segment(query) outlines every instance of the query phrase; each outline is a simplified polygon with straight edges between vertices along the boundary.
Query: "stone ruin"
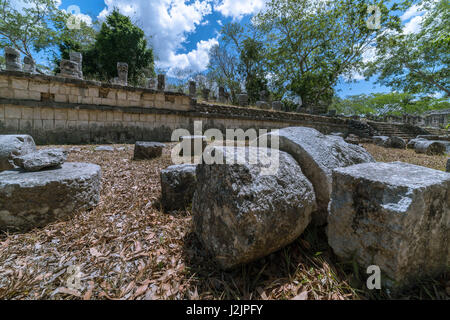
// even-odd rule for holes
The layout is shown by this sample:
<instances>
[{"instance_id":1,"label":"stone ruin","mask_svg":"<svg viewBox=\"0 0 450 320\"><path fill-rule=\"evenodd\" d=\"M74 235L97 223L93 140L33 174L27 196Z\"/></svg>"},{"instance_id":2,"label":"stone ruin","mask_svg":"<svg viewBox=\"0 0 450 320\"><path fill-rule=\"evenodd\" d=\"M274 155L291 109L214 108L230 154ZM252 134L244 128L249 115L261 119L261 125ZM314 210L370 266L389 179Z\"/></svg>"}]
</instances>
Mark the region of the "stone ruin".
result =
<instances>
[{"instance_id":1,"label":"stone ruin","mask_svg":"<svg viewBox=\"0 0 450 320\"><path fill-rule=\"evenodd\" d=\"M36 64L34 60L29 56L25 56L23 60L23 71L26 72L31 73L35 73L36 71Z\"/></svg>"},{"instance_id":2,"label":"stone ruin","mask_svg":"<svg viewBox=\"0 0 450 320\"><path fill-rule=\"evenodd\" d=\"M79 52L71 51L69 54L70 60L76 62L78 65L78 70L77 68L79 78L82 79L83 79L82 65L82 54Z\"/></svg>"},{"instance_id":3,"label":"stone ruin","mask_svg":"<svg viewBox=\"0 0 450 320\"><path fill-rule=\"evenodd\" d=\"M159 74L157 80L157 90L160 91L165 91L165 75L163 74Z\"/></svg>"},{"instance_id":4,"label":"stone ruin","mask_svg":"<svg viewBox=\"0 0 450 320\"><path fill-rule=\"evenodd\" d=\"M208 101L210 93L210 89L205 88L203 89L202 90L202 98L206 101Z\"/></svg>"},{"instance_id":5,"label":"stone ruin","mask_svg":"<svg viewBox=\"0 0 450 320\"><path fill-rule=\"evenodd\" d=\"M4 48L5 58L5 62L6 70L9 71L22 71L22 66L20 62L20 52L16 49L10 47L6 47Z\"/></svg>"},{"instance_id":6,"label":"stone ruin","mask_svg":"<svg viewBox=\"0 0 450 320\"><path fill-rule=\"evenodd\" d=\"M189 96L194 97L196 96L196 82L194 81L189 81Z\"/></svg>"},{"instance_id":7,"label":"stone ruin","mask_svg":"<svg viewBox=\"0 0 450 320\"><path fill-rule=\"evenodd\" d=\"M238 101L239 106L245 107L243 106L248 106L248 97L247 93L242 93L237 95Z\"/></svg>"},{"instance_id":8,"label":"stone ruin","mask_svg":"<svg viewBox=\"0 0 450 320\"><path fill-rule=\"evenodd\" d=\"M69 217L78 210L92 208L98 204L100 195L100 184L101 170L98 165L86 163L65 162L67 157L67 152L62 149L44 149L36 150L36 146L32 137L27 135L0 135L0 231L17 231L24 232L36 227L42 227L54 221Z\"/></svg>"},{"instance_id":9,"label":"stone ruin","mask_svg":"<svg viewBox=\"0 0 450 320\"><path fill-rule=\"evenodd\" d=\"M79 79L83 79L82 66L82 54L77 52L70 52L70 58L69 60L65 59L61 59L60 64L60 72L56 75L62 77Z\"/></svg>"},{"instance_id":10,"label":"stone ruin","mask_svg":"<svg viewBox=\"0 0 450 320\"><path fill-rule=\"evenodd\" d=\"M257 140L272 141L271 136L276 135L279 139L279 155L276 174L267 176L259 174L272 162L262 161L261 155L273 152L269 149L250 147L224 147L208 146L214 154L223 155L224 164L189 164L173 166L161 171L162 198L166 200L167 210L183 210L191 205L195 232L206 250L215 258L221 268L230 269L266 256L297 239L309 224L327 225L328 243L338 258L347 261L353 258L364 269L375 264L381 268L382 286L396 291L414 285L422 278L442 274L448 266L448 232L450 225L450 174L444 172L400 162L388 163L376 162L366 150L357 145L346 143L340 134L324 135L312 128L291 127L261 136ZM257 163L247 161L251 153L256 154ZM227 163L229 159L240 159L245 161Z\"/></svg>"},{"instance_id":11,"label":"stone ruin","mask_svg":"<svg viewBox=\"0 0 450 320\"><path fill-rule=\"evenodd\" d=\"M221 103L226 103L228 101L228 97L224 87L219 87L218 90L218 101Z\"/></svg>"},{"instance_id":12,"label":"stone ruin","mask_svg":"<svg viewBox=\"0 0 450 320\"><path fill-rule=\"evenodd\" d=\"M120 85L127 86L128 82L128 64L124 62L118 62L117 65L118 78L114 78L114 83Z\"/></svg>"},{"instance_id":13,"label":"stone ruin","mask_svg":"<svg viewBox=\"0 0 450 320\"><path fill-rule=\"evenodd\" d=\"M79 67L78 63L70 60L65 59L61 59L60 64L60 72L56 75L61 77L72 78L81 79L80 76L79 71Z\"/></svg>"},{"instance_id":14,"label":"stone ruin","mask_svg":"<svg viewBox=\"0 0 450 320\"><path fill-rule=\"evenodd\" d=\"M264 109L270 109L271 107L268 101L269 99L269 95L267 91L266 90L262 90L261 92L260 90L260 100L256 102L256 106L259 108Z\"/></svg>"},{"instance_id":15,"label":"stone ruin","mask_svg":"<svg viewBox=\"0 0 450 320\"><path fill-rule=\"evenodd\" d=\"M147 88L151 89L156 90L157 86L157 80L154 78L148 78L147 81Z\"/></svg>"},{"instance_id":16,"label":"stone ruin","mask_svg":"<svg viewBox=\"0 0 450 320\"><path fill-rule=\"evenodd\" d=\"M273 101L272 104L272 109L276 111L285 111L284 108L284 104L280 101Z\"/></svg>"}]
</instances>

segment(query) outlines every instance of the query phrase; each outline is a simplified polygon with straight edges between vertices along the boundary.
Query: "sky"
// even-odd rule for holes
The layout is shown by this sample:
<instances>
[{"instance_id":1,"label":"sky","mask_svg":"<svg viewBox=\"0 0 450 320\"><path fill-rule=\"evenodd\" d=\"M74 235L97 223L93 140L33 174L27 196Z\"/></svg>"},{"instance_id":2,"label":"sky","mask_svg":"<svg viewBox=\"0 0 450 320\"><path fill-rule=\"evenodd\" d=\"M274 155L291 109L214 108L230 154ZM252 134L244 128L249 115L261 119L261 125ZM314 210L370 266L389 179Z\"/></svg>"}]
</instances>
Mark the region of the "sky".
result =
<instances>
[{"instance_id":1,"label":"sky","mask_svg":"<svg viewBox=\"0 0 450 320\"><path fill-rule=\"evenodd\" d=\"M231 21L245 23L249 21L254 14L264 8L265 0L58 0L60 9L64 9L78 15L85 21L102 20L116 7L123 14L130 16L133 22L143 29L146 35L151 36L150 43L156 56L156 67L165 71L168 76L174 76L179 69L200 72L205 70L209 62L208 55L209 48L218 43L220 29L223 24ZM375 92L389 92L390 88L374 84L376 76L366 82L361 75L355 74L354 78L357 82L347 83L343 80L336 86L337 94L342 97L363 93L368 94ZM422 13L418 7L413 7L402 15L402 20L404 24L404 32L417 32ZM370 60L374 56L368 53L366 58Z\"/></svg>"}]
</instances>

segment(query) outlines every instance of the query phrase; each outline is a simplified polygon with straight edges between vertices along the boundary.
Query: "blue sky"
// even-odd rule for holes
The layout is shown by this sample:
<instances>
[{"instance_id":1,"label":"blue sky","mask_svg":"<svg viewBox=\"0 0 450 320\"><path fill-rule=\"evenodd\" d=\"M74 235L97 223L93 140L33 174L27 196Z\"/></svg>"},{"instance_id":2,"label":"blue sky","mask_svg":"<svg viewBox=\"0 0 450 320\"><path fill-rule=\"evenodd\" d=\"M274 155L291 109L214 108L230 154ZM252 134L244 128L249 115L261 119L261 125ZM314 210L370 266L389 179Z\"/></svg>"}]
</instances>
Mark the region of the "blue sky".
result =
<instances>
[{"instance_id":1,"label":"blue sky","mask_svg":"<svg viewBox=\"0 0 450 320\"><path fill-rule=\"evenodd\" d=\"M80 10L80 16L87 21L92 20L102 19L116 6L122 13L131 17L133 22L140 26L147 35L151 35L150 43L154 50L157 57L157 67L166 71L169 76L175 74L176 70L204 71L208 63L208 51L211 46L218 43L220 29L222 24L232 21L248 22L251 16L263 8L266 0L58 0L62 2L59 7L66 10L72 5L78 6ZM375 77L368 81L362 80L361 75L354 75L358 82L346 83L342 81L336 87L338 95L342 97L363 93L384 92L391 91L388 88L374 84ZM416 7L403 15L405 28L409 32L415 32L422 13Z\"/></svg>"}]
</instances>

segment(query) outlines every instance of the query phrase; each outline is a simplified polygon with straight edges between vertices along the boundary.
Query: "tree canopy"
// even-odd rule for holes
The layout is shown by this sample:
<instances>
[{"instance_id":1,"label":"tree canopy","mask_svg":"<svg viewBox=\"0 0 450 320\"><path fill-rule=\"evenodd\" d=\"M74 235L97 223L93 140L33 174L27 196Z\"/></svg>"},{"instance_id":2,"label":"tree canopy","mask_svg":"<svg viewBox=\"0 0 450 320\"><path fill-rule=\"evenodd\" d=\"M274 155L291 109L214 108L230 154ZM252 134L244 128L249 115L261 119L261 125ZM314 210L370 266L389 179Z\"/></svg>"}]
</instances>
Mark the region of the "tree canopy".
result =
<instances>
[{"instance_id":1,"label":"tree canopy","mask_svg":"<svg viewBox=\"0 0 450 320\"><path fill-rule=\"evenodd\" d=\"M148 47L146 38L143 30L132 23L129 17L121 14L118 10L115 10L106 17L106 21L102 23L100 31L96 35L94 45L85 52L85 57L84 62L87 75L94 75L98 78L105 80L111 79L117 76L117 62L126 62L128 65L128 79L133 84L138 84L143 82L146 77L154 74L154 61L153 50Z\"/></svg>"},{"instance_id":2,"label":"tree canopy","mask_svg":"<svg viewBox=\"0 0 450 320\"><path fill-rule=\"evenodd\" d=\"M369 1L359 0L320 1L304 0L270 0L267 5L267 9L257 15L254 19L254 23L265 46L267 67L271 75L273 86L281 92L286 90L292 94L301 96L304 106L308 108L320 105L328 105L334 95L334 88L340 76L349 75L362 68L362 54L377 42L387 30L400 30L400 19L389 12L397 7L388 8L383 0L375 4L381 13L379 24L375 30L367 27L368 11L368 6L374 4Z\"/></svg>"},{"instance_id":3,"label":"tree canopy","mask_svg":"<svg viewBox=\"0 0 450 320\"><path fill-rule=\"evenodd\" d=\"M379 75L378 82L398 90L402 90L413 93L427 94L439 92L444 94L448 97L450 93L450 75L449 68L450 56L449 52L450 44L450 6L447 0L432 1L426 0L415 4L423 9L427 9L420 23L420 31L416 33L391 33L380 39L379 44L376 49L376 59L369 66L366 76Z\"/></svg>"}]
</instances>

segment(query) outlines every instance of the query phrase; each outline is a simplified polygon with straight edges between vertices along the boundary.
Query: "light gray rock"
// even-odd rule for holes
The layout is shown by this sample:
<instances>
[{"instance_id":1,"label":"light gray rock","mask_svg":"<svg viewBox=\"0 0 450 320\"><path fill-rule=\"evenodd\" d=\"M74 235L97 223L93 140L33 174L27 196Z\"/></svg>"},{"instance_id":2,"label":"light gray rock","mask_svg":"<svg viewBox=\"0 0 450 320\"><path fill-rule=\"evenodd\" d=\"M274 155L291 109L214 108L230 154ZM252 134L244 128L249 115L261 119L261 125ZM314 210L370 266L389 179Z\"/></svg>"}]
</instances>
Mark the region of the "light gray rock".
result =
<instances>
[{"instance_id":1,"label":"light gray rock","mask_svg":"<svg viewBox=\"0 0 450 320\"><path fill-rule=\"evenodd\" d=\"M45 168L53 168L61 166L65 162L67 158L67 151L63 149L42 149L37 151L29 153L25 155L19 156L14 158L14 164L19 167L27 171L38 171Z\"/></svg>"},{"instance_id":2,"label":"light gray rock","mask_svg":"<svg viewBox=\"0 0 450 320\"><path fill-rule=\"evenodd\" d=\"M406 142L403 138L395 136L390 136L387 143L389 148L405 149L406 147Z\"/></svg>"},{"instance_id":3,"label":"light gray rock","mask_svg":"<svg viewBox=\"0 0 450 320\"><path fill-rule=\"evenodd\" d=\"M186 209L192 202L192 200L196 186L196 165L190 164L180 164L171 166L161 171L160 175L162 196L161 201L164 211L182 210Z\"/></svg>"},{"instance_id":4,"label":"light gray rock","mask_svg":"<svg viewBox=\"0 0 450 320\"><path fill-rule=\"evenodd\" d=\"M271 108L270 104L268 102L264 101L257 101L256 104L257 107L263 109L267 110Z\"/></svg>"},{"instance_id":5,"label":"light gray rock","mask_svg":"<svg viewBox=\"0 0 450 320\"><path fill-rule=\"evenodd\" d=\"M243 94L239 94L237 95L239 106L248 106L248 95L244 93Z\"/></svg>"},{"instance_id":6,"label":"light gray rock","mask_svg":"<svg viewBox=\"0 0 450 320\"><path fill-rule=\"evenodd\" d=\"M387 147L388 141L389 141L389 137L385 136L373 136L372 138L374 143L379 146Z\"/></svg>"},{"instance_id":7,"label":"light gray rock","mask_svg":"<svg viewBox=\"0 0 450 320\"><path fill-rule=\"evenodd\" d=\"M408 141L407 145L407 149L414 149L415 147L415 143L419 141L426 141L426 139L420 138L414 138L416 139L412 139Z\"/></svg>"},{"instance_id":8,"label":"light gray rock","mask_svg":"<svg viewBox=\"0 0 450 320\"><path fill-rule=\"evenodd\" d=\"M417 141L414 145L414 149L416 153L424 153L428 155L443 155L446 150L446 148L445 144L435 141L424 140L422 141Z\"/></svg>"},{"instance_id":9,"label":"light gray rock","mask_svg":"<svg viewBox=\"0 0 450 320\"><path fill-rule=\"evenodd\" d=\"M98 165L86 163L64 163L61 168L34 172L26 172L19 170L8 170L0 173L0 230L19 231L26 231L36 227L41 227L53 221L66 218L74 214L77 210L90 208L97 205L100 196L101 170Z\"/></svg>"},{"instance_id":10,"label":"light gray rock","mask_svg":"<svg viewBox=\"0 0 450 320\"><path fill-rule=\"evenodd\" d=\"M227 153L225 164L201 164L197 166L197 187L194 195L192 209L195 232L205 247L217 261L221 268L228 269L254 260L265 256L279 249L295 240L304 230L310 222L312 212L315 208L315 197L312 185L304 175L295 160L288 154L284 152L279 152L278 160L265 157L266 163L262 161L242 161L251 159L251 154L256 155L260 152L266 153L269 149L255 148L212 147L216 153ZM271 175L264 171L273 165L278 166L278 170L274 170ZM236 157L235 162L230 160Z\"/></svg>"},{"instance_id":11,"label":"light gray rock","mask_svg":"<svg viewBox=\"0 0 450 320\"><path fill-rule=\"evenodd\" d=\"M36 146L34 141L32 137L28 135L0 135L0 172L4 170L9 170L15 168L13 160L14 156L21 156L36 150Z\"/></svg>"},{"instance_id":12,"label":"light gray rock","mask_svg":"<svg viewBox=\"0 0 450 320\"><path fill-rule=\"evenodd\" d=\"M140 160L151 159L159 157L162 155L162 151L165 146L165 144L157 142L152 142L138 141L135 143L134 152L134 160Z\"/></svg>"},{"instance_id":13,"label":"light gray rock","mask_svg":"<svg viewBox=\"0 0 450 320\"><path fill-rule=\"evenodd\" d=\"M405 141L405 140L400 137L394 136L389 137L385 136L376 136L372 137L374 143L377 145L387 148L392 148L405 149L407 145Z\"/></svg>"},{"instance_id":14,"label":"light gray rock","mask_svg":"<svg viewBox=\"0 0 450 320\"><path fill-rule=\"evenodd\" d=\"M5 57L5 64L6 70L11 71L20 71L22 70L22 66L20 62L20 51L14 48L9 47L5 47L4 49Z\"/></svg>"},{"instance_id":15,"label":"light gray rock","mask_svg":"<svg viewBox=\"0 0 450 320\"><path fill-rule=\"evenodd\" d=\"M333 173L333 191L331 197L327 234L329 243L337 256L345 260L354 258L363 269L370 265L380 266L382 279L387 287L399 288L416 283L421 278L436 275L445 271L449 261L450 193L450 174L444 172L400 162L391 163L368 163L335 169Z\"/></svg>"},{"instance_id":16,"label":"light gray rock","mask_svg":"<svg viewBox=\"0 0 450 320\"><path fill-rule=\"evenodd\" d=\"M338 136L344 138L345 136L345 134L341 132L334 132L330 134L330 135L334 136Z\"/></svg>"},{"instance_id":17,"label":"light gray rock","mask_svg":"<svg viewBox=\"0 0 450 320\"><path fill-rule=\"evenodd\" d=\"M283 102L279 101L273 101L272 104L272 109L277 111L281 111L284 110L284 106Z\"/></svg>"},{"instance_id":18,"label":"light gray rock","mask_svg":"<svg viewBox=\"0 0 450 320\"><path fill-rule=\"evenodd\" d=\"M95 148L95 151L104 151L111 152L115 151L115 148L111 146L99 146Z\"/></svg>"},{"instance_id":19,"label":"light gray rock","mask_svg":"<svg viewBox=\"0 0 450 320\"><path fill-rule=\"evenodd\" d=\"M348 134L348 136L343 140L346 142L350 144L357 145L359 145L360 141L360 140L359 136L358 136L354 134Z\"/></svg>"},{"instance_id":20,"label":"light gray rock","mask_svg":"<svg viewBox=\"0 0 450 320\"><path fill-rule=\"evenodd\" d=\"M310 180L314 187L318 206L318 211L313 214L313 222L320 225L326 223L327 215L327 209L330 198L331 190L331 177L333 168L343 167L366 162L375 162L374 158L362 147L352 144L346 143L341 137L335 136L326 136L313 128L301 127L291 127L281 129L277 132L268 134L267 141L271 142L270 135L276 135L279 139L279 148L293 156L299 164L304 175ZM263 135L258 140L264 139Z\"/></svg>"}]
</instances>

